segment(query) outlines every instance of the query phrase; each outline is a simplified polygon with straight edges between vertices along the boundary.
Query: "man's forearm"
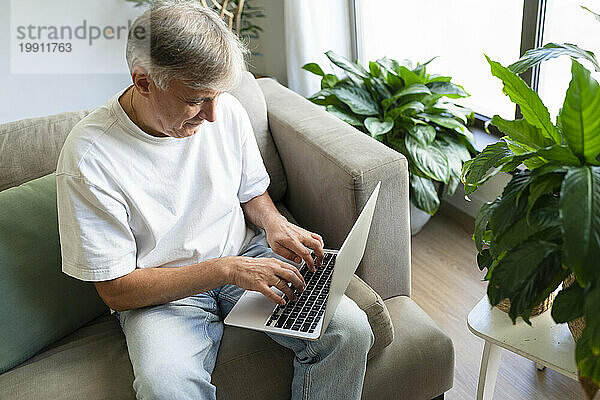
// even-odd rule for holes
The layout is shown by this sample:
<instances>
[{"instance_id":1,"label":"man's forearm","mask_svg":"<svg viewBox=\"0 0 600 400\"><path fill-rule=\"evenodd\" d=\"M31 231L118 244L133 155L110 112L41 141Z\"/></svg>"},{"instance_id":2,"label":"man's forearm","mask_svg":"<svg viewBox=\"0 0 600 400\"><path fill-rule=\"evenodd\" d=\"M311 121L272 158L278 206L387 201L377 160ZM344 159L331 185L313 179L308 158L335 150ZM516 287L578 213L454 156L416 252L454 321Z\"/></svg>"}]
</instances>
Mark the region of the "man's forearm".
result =
<instances>
[{"instance_id":1,"label":"man's forearm","mask_svg":"<svg viewBox=\"0 0 600 400\"><path fill-rule=\"evenodd\" d=\"M280 213L275 206L267 191L265 191L262 195L258 196L247 202L241 204L245 217L248 221L261 228L266 229L270 223L277 219L285 218Z\"/></svg>"},{"instance_id":2,"label":"man's forearm","mask_svg":"<svg viewBox=\"0 0 600 400\"><path fill-rule=\"evenodd\" d=\"M96 283L97 290L104 301L110 308L119 311L167 303L216 288L225 284L229 283L229 274L227 263L229 257L210 260L187 266L169 268L165 267L136 269L129 274L111 281L100 282Z\"/></svg>"}]
</instances>

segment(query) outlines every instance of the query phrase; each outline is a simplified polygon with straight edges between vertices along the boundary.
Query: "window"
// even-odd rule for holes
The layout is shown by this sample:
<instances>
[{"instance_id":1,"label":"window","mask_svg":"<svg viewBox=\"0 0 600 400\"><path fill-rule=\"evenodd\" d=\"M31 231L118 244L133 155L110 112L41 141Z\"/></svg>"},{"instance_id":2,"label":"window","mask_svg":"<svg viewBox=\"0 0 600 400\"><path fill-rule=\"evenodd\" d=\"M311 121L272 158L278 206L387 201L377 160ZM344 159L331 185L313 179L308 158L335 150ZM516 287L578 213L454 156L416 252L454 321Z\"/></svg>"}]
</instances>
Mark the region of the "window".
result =
<instances>
[{"instance_id":1,"label":"window","mask_svg":"<svg viewBox=\"0 0 600 400\"><path fill-rule=\"evenodd\" d=\"M547 0L546 9L543 40L544 44L551 42L558 43L572 43L583 49L594 52L596 56L600 56L600 22L596 20L593 14L580 7L585 6L596 13L600 12L600 2L591 0ZM565 56L542 63L540 69L540 77L538 91L542 100L549 110L553 118L557 115L563 103L565 94L570 81L571 59ZM589 62L578 59L590 72L595 70ZM594 72L594 76L598 81L600 74Z\"/></svg>"},{"instance_id":2,"label":"window","mask_svg":"<svg viewBox=\"0 0 600 400\"><path fill-rule=\"evenodd\" d=\"M451 76L454 83L462 85L472 97L462 100L463 104L488 117L498 114L506 118L514 118L516 106L503 94L500 80L492 76L484 54L506 66L519 58L524 0L423 0L412 2L392 0L356 0L357 47L361 63L366 64L370 61L386 56L397 59L410 59L414 62L424 62L435 56L439 56L428 67L428 72Z\"/></svg>"}]
</instances>

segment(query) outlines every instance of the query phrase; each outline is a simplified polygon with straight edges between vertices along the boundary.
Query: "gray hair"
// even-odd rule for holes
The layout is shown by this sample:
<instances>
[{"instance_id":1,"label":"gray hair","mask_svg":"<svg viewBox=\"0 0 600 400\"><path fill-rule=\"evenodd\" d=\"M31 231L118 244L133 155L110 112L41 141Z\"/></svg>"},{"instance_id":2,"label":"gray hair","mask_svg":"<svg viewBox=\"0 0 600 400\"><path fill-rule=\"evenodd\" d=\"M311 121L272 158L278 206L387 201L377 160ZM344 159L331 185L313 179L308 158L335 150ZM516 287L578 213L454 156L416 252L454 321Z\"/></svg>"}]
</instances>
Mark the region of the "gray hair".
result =
<instances>
[{"instance_id":1,"label":"gray hair","mask_svg":"<svg viewBox=\"0 0 600 400\"><path fill-rule=\"evenodd\" d=\"M187 87L201 90L206 89L220 92L230 90L238 85L245 67L244 58L248 51L238 38L227 26L217 13L201 5L199 1L156 1L141 15L133 23L129 31L126 52L126 59L131 73L136 65L144 68L152 80L160 89L165 90L173 79L181 79Z\"/></svg>"}]
</instances>

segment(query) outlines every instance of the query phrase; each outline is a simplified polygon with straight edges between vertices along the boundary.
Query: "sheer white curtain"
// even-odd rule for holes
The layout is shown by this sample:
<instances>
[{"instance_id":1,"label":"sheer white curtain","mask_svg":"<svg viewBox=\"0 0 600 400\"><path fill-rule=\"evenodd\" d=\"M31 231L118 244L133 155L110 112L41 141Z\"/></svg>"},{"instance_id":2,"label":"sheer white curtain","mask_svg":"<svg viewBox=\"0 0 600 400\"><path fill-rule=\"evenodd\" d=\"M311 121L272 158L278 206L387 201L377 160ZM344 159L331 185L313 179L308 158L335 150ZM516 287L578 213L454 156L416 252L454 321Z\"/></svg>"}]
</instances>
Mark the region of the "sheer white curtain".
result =
<instances>
[{"instance_id":1,"label":"sheer white curtain","mask_svg":"<svg viewBox=\"0 0 600 400\"><path fill-rule=\"evenodd\" d=\"M327 74L333 72L333 68L324 53L330 50L349 58L351 54L350 18L348 0L285 0L284 7L286 54L286 64L288 87L298 93L306 97L314 93L320 89L320 77L302 69L303 65L310 62L317 62Z\"/></svg>"}]
</instances>

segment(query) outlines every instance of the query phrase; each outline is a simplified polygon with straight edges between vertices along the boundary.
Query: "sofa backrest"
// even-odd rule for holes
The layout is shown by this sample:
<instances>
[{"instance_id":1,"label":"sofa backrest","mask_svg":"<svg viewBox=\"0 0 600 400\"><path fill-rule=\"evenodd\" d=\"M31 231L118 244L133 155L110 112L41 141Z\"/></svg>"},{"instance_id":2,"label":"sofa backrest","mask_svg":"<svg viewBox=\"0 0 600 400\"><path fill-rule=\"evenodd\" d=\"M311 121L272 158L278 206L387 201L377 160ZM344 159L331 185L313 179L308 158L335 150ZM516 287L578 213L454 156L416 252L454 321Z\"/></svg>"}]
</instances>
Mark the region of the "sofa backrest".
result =
<instances>
[{"instance_id":1,"label":"sofa backrest","mask_svg":"<svg viewBox=\"0 0 600 400\"><path fill-rule=\"evenodd\" d=\"M72 127L92 110L87 111L67 112L54 115L0 124L0 191L43 176L55 171L59 153L66 138ZM281 161L268 128L266 103L263 94L254 77L250 72L246 72L239 87L232 92L246 109L249 115L266 168L271 178L271 184L268 190L274 201L281 200L286 190L286 180Z\"/></svg>"}]
</instances>

